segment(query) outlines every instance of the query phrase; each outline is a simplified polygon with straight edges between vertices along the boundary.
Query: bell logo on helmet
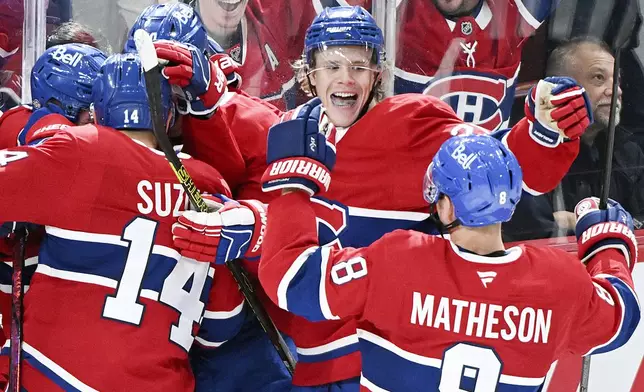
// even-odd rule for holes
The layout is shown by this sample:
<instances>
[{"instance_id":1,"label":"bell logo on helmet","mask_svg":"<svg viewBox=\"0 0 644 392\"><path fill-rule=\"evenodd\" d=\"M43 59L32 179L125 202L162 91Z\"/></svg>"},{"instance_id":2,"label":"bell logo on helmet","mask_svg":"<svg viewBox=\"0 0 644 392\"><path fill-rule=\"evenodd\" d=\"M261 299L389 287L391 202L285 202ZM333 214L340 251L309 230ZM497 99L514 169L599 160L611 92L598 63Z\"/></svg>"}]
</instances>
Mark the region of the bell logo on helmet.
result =
<instances>
[{"instance_id":1,"label":"bell logo on helmet","mask_svg":"<svg viewBox=\"0 0 644 392\"><path fill-rule=\"evenodd\" d=\"M193 13L192 8L187 7L183 7L177 11L173 12L173 16L183 24L188 24L190 20L193 16Z\"/></svg>"},{"instance_id":2,"label":"bell logo on helmet","mask_svg":"<svg viewBox=\"0 0 644 392\"><path fill-rule=\"evenodd\" d=\"M451 157L453 158L460 164L462 168L466 170L470 169L472 163L476 158L476 153L472 153L468 155L464 153L466 146L462 143L452 152Z\"/></svg>"},{"instance_id":3,"label":"bell logo on helmet","mask_svg":"<svg viewBox=\"0 0 644 392\"><path fill-rule=\"evenodd\" d=\"M76 53L74 54L68 53L64 47L59 47L49 55L55 60L57 60L72 67L76 67L82 58L82 53Z\"/></svg>"}]
</instances>

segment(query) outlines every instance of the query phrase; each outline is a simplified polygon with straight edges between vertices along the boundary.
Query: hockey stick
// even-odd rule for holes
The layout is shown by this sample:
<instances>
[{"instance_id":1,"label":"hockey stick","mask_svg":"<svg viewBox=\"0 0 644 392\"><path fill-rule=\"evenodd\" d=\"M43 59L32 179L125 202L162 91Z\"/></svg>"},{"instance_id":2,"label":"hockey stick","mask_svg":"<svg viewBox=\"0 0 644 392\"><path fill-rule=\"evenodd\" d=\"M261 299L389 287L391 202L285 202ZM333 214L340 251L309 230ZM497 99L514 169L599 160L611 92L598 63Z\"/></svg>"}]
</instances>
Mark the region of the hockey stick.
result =
<instances>
[{"instance_id":1,"label":"hockey stick","mask_svg":"<svg viewBox=\"0 0 644 392\"><path fill-rule=\"evenodd\" d=\"M607 210L607 201L609 197L610 184L612 171L612 164L614 148L618 96L617 92L619 87L620 65L621 50L618 48L614 56L613 83L612 88L613 93L611 99L605 158L604 172L599 204L599 210ZM582 373L580 385L580 392L587 392L588 390L591 359L590 355L583 357L582 366Z\"/></svg>"},{"instance_id":2,"label":"hockey stick","mask_svg":"<svg viewBox=\"0 0 644 392\"><path fill-rule=\"evenodd\" d=\"M148 99L153 121L153 130L160 148L164 153L178 179L186 191L194 208L202 212L207 212L208 208L192 179L175 152L166 132L166 126L163 121L161 97L161 75L159 63L152 39L146 31L140 29L135 32L134 37L136 47L139 54L144 71ZM240 259L225 262L226 263L248 304L290 373L292 376L295 365L295 361L283 338L258 298L245 270L241 266Z\"/></svg>"},{"instance_id":3,"label":"hockey stick","mask_svg":"<svg viewBox=\"0 0 644 392\"><path fill-rule=\"evenodd\" d=\"M19 392L21 388L22 358L23 324L23 300L24 294L23 277L23 273L25 261L25 252L28 233L26 228L21 228L16 231L16 238L20 240L17 245L14 254L12 280L12 311L10 335L10 371L8 392Z\"/></svg>"}]
</instances>

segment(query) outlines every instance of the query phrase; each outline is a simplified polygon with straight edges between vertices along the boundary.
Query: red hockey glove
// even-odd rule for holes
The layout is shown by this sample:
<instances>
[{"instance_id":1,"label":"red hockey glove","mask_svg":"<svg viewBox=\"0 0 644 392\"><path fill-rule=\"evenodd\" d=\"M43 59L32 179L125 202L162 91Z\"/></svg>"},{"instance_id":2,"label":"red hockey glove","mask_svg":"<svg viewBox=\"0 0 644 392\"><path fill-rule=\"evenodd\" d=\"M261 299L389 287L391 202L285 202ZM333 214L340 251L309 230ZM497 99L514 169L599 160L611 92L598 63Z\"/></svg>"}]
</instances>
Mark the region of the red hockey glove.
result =
<instances>
[{"instance_id":1,"label":"red hockey glove","mask_svg":"<svg viewBox=\"0 0 644 392\"><path fill-rule=\"evenodd\" d=\"M553 148L562 142L577 139L593 121L592 112L589 99L584 89L573 79L565 77L548 77L540 81L531 88L525 102L524 112L531 124L530 135L536 142L544 146Z\"/></svg>"},{"instance_id":2,"label":"red hockey glove","mask_svg":"<svg viewBox=\"0 0 644 392\"><path fill-rule=\"evenodd\" d=\"M193 45L164 40L154 41L157 57L170 63L163 68L162 75L168 79L171 84L181 87L188 105L187 112L196 115L208 115L215 111L221 98L226 91L227 80L217 63L210 62L204 53Z\"/></svg>"},{"instance_id":3,"label":"red hockey glove","mask_svg":"<svg viewBox=\"0 0 644 392\"><path fill-rule=\"evenodd\" d=\"M218 53L211 56L210 59L211 62L217 64L222 71L226 77L227 81L227 86L231 89L239 89L241 86L242 79L239 73L239 67L237 63L226 53Z\"/></svg>"},{"instance_id":4,"label":"red hockey glove","mask_svg":"<svg viewBox=\"0 0 644 392\"><path fill-rule=\"evenodd\" d=\"M259 258L266 226L266 205L254 200L234 201L222 195L203 196L212 201L223 202L223 207L213 212L184 211L172 228L174 246L179 249L182 256L202 261L223 264L227 261L242 258L251 260Z\"/></svg>"},{"instance_id":5,"label":"red hockey glove","mask_svg":"<svg viewBox=\"0 0 644 392\"><path fill-rule=\"evenodd\" d=\"M311 195L328 190L331 178L330 173L334 166L336 158L335 141L335 126L331 123L318 97L287 113L283 116L282 121L270 128L268 138L267 157L268 167L261 178L263 191L267 192L279 189L292 188L302 189Z\"/></svg>"},{"instance_id":6,"label":"red hockey glove","mask_svg":"<svg viewBox=\"0 0 644 392\"><path fill-rule=\"evenodd\" d=\"M608 206L606 210L599 210L599 199L595 197L590 197L582 200L575 206L575 215L577 220L575 232L578 242L578 256L583 263L587 263L596 253L609 248L617 249L624 254L631 272L637 260L637 241L633 233L633 221L631 215L618 203L612 199L608 199Z\"/></svg>"}]
</instances>

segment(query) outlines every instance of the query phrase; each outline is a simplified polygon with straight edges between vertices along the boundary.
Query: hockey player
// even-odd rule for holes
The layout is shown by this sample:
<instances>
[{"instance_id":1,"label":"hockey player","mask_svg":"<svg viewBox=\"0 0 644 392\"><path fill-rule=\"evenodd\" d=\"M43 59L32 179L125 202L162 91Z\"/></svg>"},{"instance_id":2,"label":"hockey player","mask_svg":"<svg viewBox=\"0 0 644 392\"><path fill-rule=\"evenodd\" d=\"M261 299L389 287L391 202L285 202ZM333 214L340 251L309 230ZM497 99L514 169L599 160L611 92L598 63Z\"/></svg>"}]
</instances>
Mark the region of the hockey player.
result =
<instances>
[{"instance_id":1,"label":"hockey player","mask_svg":"<svg viewBox=\"0 0 644 392\"><path fill-rule=\"evenodd\" d=\"M236 198L255 198L263 200L267 195L261 192L259 180L265 168L265 143L268 127L279 120L277 109L269 103L250 96L240 89L242 81L236 64L211 37L206 37L199 15L184 3L148 6L141 14L130 31L126 51L134 50L133 34L139 27L155 35L158 55L162 58L184 61L190 64L186 71L178 67L165 67L164 74L171 82L182 87L193 86L191 96L203 95L200 102L187 102L184 94L178 97L180 101L182 142L187 153L204 157L206 162L216 166L228 182ZM243 389L261 392L280 392L290 388L291 377L252 313L247 314L233 301L228 309L217 308L215 312L208 303L202 324L217 323L222 311L231 317L246 320L243 328L230 343L217 339L198 338L190 354L198 391ZM245 265L256 273L257 262ZM284 336L292 352L296 349L289 338ZM218 129L225 131L213 138L212 131ZM221 88L222 70L227 87ZM203 106L203 101L217 104L210 107ZM210 58L210 64L203 55L205 51ZM240 358L245 358L243 367L239 365ZM273 304L264 294L266 304ZM226 131L232 130L234 135Z\"/></svg>"},{"instance_id":2,"label":"hockey player","mask_svg":"<svg viewBox=\"0 0 644 392\"><path fill-rule=\"evenodd\" d=\"M43 137L50 136L64 127L86 123L89 119L89 109L91 101L91 86L106 56L99 50L83 44L64 44L46 50L37 60L31 72L31 91L35 106L17 106L3 113L0 117L0 149L24 145ZM0 225L0 257L3 262L0 266L0 309L3 330L8 337L11 320L11 296L13 250L15 241L7 236L14 232L19 223L7 222ZM30 225L26 253L26 259L22 282L27 290L36 267L37 257L43 230ZM35 140L31 140L34 133L38 134Z\"/></svg>"},{"instance_id":3,"label":"hockey player","mask_svg":"<svg viewBox=\"0 0 644 392\"><path fill-rule=\"evenodd\" d=\"M43 136L50 135L61 127L87 124L90 120L89 109L91 102L92 85L101 66L106 58L105 53L89 45L74 43L51 46L38 58L32 69L30 82L33 101L33 106L22 106L16 107L4 113L0 118L0 148L7 148L26 144L32 133L36 132Z\"/></svg>"},{"instance_id":4,"label":"hockey player","mask_svg":"<svg viewBox=\"0 0 644 392\"><path fill-rule=\"evenodd\" d=\"M269 208L260 278L269 295L282 308L315 321L354 318L357 324L357 335L362 356L361 390L382 391L531 390L540 390L550 365L565 352L588 354L608 352L626 344L640 321L640 308L634 291L631 272L637 259L637 244L633 234L631 216L618 203L611 201L606 211L598 210L598 199L586 198L576 206L578 249L578 258L558 249L538 248L526 245L505 249L501 237L501 223L510 219L521 194L521 171L514 155L498 141L486 135L452 137L442 145L428 169L423 192L434 216L449 233L449 238L401 230L387 234L368 247L336 249L328 246L319 247L315 209L307 193L295 188L272 202ZM316 164L331 169L330 159Z\"/></svg>"},{"instance_id":5,"label":"hockey player","mask_svg":"<svg viewBox=\"0 0 644 392\"><path fill-rule=\"evenodd\" d=\"M424 93L440 98L449 104L460 118L467 122L476 124L490 130L502 129L508 126L515 95L524 45L545 20L559 1L543 0L530 1L516 0L503 1L489 0L402 0L397 2L398 27L394 93ZM346 3L371 9L373 0L312 0L318 13L324 5Z\"/></svg>"},{"instance_id":6,"label":"hockey player","mask_svg":"<svg viewBox=\"0 0 644 392\"><path fill-rule=\"evenodd\" d=\"M23 387L28 390L155 390L194 391L194 381L187 358L211 288L222 290L222 298L231 293L241 299L226 269L214 271L210 265L181 257L172 247L171 226L175 218L188 204L188 198L164 156L156 147L142 69L137 56L131 54L111 56L103 65L91 92L96 125L65 128L37 145L0 150L0 183L2 187L0 221L27 221L47 226L47 234L42 243L37 271L25 299L23 358L25 362L22 378ZM182 161L199 188L209 192L229 192L228 187L216 170L183 154ZM170 86L163 82L162 97L169 123L171 114ZM4 362L3 375L9 370Z\"/></svg>"},{"instance_id":7,"label":"hockey player","mask_svg":"<svg viewBox=\"0 0 644 392\"><path fill-rule=\"evenodd\" d=\"M501 223L510 219L521 194L522 173L514 155L501 143L488 135L456 136L444 142L427 170L422 191L434 219L450 238L403 230L386 234L367 248L339 248L319 245L315 202L310 201L310 188L288 187L269 207L259 278L272 299L283 308L313 321L354 319L362 358L360 390L379 391L434 391L523 389L533 391L540 390L550 365L564 353L596 354L611 351L626 343L638 325L641 313L630 273L637 259L637 244L633 234L631 215L611 199L607 211L599 211L597 198L583 199L577 207L578 258L558 249L521 246L505 249L501 237ZM183 219L208 223L206 230L212 234L210 244L233 238L226 250L244 251L243 238L234 234L249 221L233 218L232 210L238 218L246 207L229 201L221 211L209 214L186 212ZM326 144L316 164L328 170L333 170L333 132L310 127L317 140ZM301 183L310 184L310 178L300 176Z\"/></svg>"},{"instance_id":8,"label":"hockey player","mask_svg":"<svg viewBox=\"0 0 644 392\"><path fill-rule=\"evenodd\" d=\"M213 38L208 37L200 17L190 6L182 3L150 5L139 16L130 31L124 50L132 53L135 49L133 34L139 28L150 32L156 40L161 58L170 56L176 61L181 60L189 63L189 67L184 70L177 68L172 71L166 69L165 75L173 77L169 80L183 87L190 83L202 86L198 92L206 90L212 97L208 99L217 103L216 107L204 107L197 104L191 105L181 96L179 109L182 114L181 121L184 149L188 154L204 156L206 162L216 167L228 182L236 198L263 198L259 182L265 167L265 153L261 153L268 127L278 121L280 112L272 105L249 95L240 89L242 80L238 66ZM214 76L218 74L217 67L226 75L227 89L208 88L218 80ZM233 129L235 136L224 133L215 138L209 137L211 129ZM191 50L206 52L210 58L212 65L201 55L194 53L194 62ZM212 115L217 109L217 116ZM185 44L174 47L178 43Z\"/></svg>"},{"instance_id":9,"label":"hockey player","mask_svg":"<svg viewBox=\"0 0 644 392\"><path fill-rule=\"evenodd\" d=\"M321 101L331 122L341 127L338 131L338 158L336 163L335 180L327 190L324 183L311 184L325 188L315 203L321 243L342 246L366 246L395 228L413 228L431 233L433 226L427 222L426 205L421 196L421 186L413 179L421 177L441 143L453 135L485 131L476 126L463 123L447 105L434 98L417 94L396 96L379 101L379 80L384 55L382 33L371 16L361 8L329 8L315 19L308 31L305 48L306 65L313 91L319 97L285 116L286 123L293 127L282 132L282 141L276 141L268 153L269 166L264 179L257 179L269 190L293 184L279 177L281 160L305 153L315 155L317 143L309 143L305 125L320 121ZM584 92L572 80L561 78L542 82L534 89L526 107L527 118L522 120L511 130L496 134L517 156L524 170L524 189L537 194L553 188L565 173L578 151L579 135L590 120ZM298 387L323 386L340 381L357 386L360 366L355 324L335 322L311 324L302 319L278 321L279 326L285 327L296 343L299 360L293 382ZM184 249L187 254L208 260L217 254L217 247L211 244L202 249ZM216 139L204 126L201 137ZM177 232L178 239L185 235L198 242L200 237ZM221 121L215 137L225 137ZM218 109L213 111L210 121L220 116ZM225 159L220 154L211 161Z\"/></svg>"}]
</instances>

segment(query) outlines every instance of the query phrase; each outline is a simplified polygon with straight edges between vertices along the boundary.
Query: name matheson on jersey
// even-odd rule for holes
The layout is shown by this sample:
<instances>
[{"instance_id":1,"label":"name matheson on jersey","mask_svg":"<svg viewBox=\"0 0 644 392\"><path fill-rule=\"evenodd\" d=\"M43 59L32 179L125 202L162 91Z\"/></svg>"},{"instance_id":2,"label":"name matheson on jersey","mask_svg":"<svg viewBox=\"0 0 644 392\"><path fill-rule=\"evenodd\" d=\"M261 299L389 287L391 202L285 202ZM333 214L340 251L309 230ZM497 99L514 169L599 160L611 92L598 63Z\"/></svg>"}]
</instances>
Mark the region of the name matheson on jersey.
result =
<instances>
[{"instance_id":1,"label":"name matheson on jersey","mask_svg":"<svg viewBox=\"0 0 644 392\"><path fill-rule=\"evenodd\" d=\"M480 303L443 297L436 297L430 294L424 295L418 292L414 292L410 323L457 333L462 333L468 336L489 338L490 339L517 340L521 342L547 343L551 324L552 310L548 309L535 309L530 307L520 308L513 306L502 306L494 304Z\"/></svg>"}]
</instances>

